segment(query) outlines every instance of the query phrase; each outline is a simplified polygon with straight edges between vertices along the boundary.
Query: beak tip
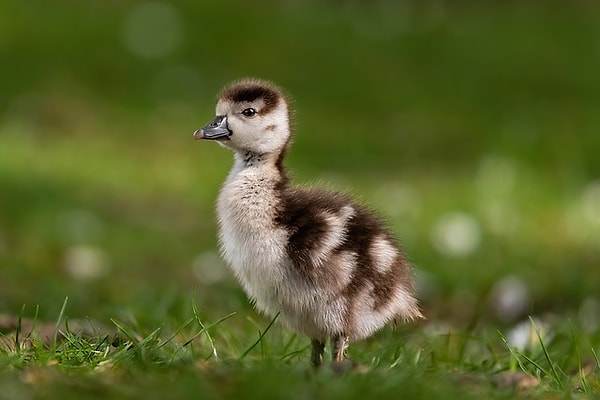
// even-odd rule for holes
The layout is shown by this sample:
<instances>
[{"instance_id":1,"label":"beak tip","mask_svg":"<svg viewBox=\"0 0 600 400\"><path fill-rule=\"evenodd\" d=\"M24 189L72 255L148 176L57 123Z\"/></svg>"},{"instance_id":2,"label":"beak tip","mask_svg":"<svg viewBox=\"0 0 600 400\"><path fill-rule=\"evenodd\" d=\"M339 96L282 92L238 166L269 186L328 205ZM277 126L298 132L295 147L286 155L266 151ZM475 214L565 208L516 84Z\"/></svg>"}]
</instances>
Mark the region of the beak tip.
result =
<instances>
[{"instance_id":1,"label":"beak tip","mask_svg":"<svg viewBox=\"0 0 600 400\"><path fill-rule=\"evenodd\" d=\"M194 140L204 139L204 134L203 129L198 129L193 132L193 136Z\"/></svg>"}]
</instances>

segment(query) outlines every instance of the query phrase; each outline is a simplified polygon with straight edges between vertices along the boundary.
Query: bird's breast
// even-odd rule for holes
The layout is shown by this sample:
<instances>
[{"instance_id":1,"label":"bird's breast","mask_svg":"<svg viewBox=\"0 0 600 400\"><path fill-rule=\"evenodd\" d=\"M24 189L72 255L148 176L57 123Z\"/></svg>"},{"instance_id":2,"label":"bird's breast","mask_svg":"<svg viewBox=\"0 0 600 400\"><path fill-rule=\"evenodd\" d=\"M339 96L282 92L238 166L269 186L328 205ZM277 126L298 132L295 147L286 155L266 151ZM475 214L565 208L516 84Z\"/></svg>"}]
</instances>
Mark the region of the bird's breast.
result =
<instances>
[{"instance_id":1,"label":"bird's breast","mask_svg":"<svg viewBox=\"0 0 600 400\"><path fill-rule=\"evenodd\" d=\"M234 176L230 176L221 189L217 205L220 233L220 239L223 255L248 294L255 302L258 308L270 314L277 312L278 308L276 296L277 290L285 276L285 249L289 234L274 222L277 206L279 201L274 189L276 182L267 177L241 173Z\"/></svg>"}]
</instances>

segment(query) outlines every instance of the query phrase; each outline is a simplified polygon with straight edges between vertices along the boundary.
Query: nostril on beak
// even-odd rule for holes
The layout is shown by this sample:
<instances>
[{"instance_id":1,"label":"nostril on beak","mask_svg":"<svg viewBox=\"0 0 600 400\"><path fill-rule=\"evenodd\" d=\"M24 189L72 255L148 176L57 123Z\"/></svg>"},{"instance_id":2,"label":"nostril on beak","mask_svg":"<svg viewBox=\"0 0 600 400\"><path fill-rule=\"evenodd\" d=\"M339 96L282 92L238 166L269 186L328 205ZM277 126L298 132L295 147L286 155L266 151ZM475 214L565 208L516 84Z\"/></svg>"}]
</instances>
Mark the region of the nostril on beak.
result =
<instances>
[{"instance_id":1,"label":"nostril on beak","mask_svg":"<svg viewBox=\"0 0 600 400\"><path fill-rule=\"evenodd\" d=\"M223 116L217 116L214 120L209 123L208 127L212 128L216 128L220 126L223 122L224 118Z\"/></svg>"}]
</instances>

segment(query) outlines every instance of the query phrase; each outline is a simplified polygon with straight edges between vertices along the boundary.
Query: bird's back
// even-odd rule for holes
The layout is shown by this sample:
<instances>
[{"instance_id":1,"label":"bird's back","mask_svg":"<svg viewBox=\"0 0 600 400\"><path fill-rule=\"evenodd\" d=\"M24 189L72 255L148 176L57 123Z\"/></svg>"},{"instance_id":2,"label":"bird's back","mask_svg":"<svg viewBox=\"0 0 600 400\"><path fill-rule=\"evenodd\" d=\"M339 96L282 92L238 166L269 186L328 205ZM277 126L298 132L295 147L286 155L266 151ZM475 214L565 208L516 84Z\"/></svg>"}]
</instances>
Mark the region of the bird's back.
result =
<instances>
[{"instance_id":1,"label":"bird's back","mask_svg":"<svg viewBox=\"0 0 600 400\"><path fill-rule=\"evenodd\" d=\"M354 338L367 336L392 319L410 319L421 317L413 294L410 267L396 241L377 216L363 206L354 202L347 196L330 191L297 187L283 189L278 214L275 220L288 234L286 249L291 276L289 292L297 299L297 308L322 307L326 309L332 304L335 309L324 310L330 313L336 311L340 316L338 326L339 332L328 332L329 334L344 333ZM306 295L297 292L299 287L305 287ZM313 306L315 293L318 299Z\"/></svg>"}]
</instances>

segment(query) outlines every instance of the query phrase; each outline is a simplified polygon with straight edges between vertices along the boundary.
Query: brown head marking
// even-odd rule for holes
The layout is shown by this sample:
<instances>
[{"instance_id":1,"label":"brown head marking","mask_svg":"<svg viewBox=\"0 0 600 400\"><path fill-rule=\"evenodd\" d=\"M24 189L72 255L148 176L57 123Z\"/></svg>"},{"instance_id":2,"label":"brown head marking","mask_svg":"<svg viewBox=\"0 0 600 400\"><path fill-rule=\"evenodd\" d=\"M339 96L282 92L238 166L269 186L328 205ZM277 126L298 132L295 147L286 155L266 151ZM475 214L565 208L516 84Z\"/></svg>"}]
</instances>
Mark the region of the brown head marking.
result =
<instances>
[{"instance_id":1,"label":"brown head marking","mask_svg":"<svg viewBox=\"0 0 600 400\"><path fill-rule=\"evenodd\" d=\"M237 81L223 89L219 96L220 99L223 99L238 103L247 102L252 102L261 99L265 105L259 112L261 114L265 114L278 105L280 101L284 96L280 89L274 85L266 81L247 79L245 80Z\"/></svg>"}]
</instances>

